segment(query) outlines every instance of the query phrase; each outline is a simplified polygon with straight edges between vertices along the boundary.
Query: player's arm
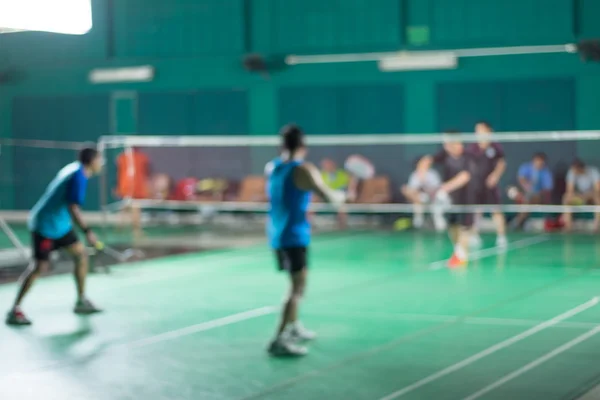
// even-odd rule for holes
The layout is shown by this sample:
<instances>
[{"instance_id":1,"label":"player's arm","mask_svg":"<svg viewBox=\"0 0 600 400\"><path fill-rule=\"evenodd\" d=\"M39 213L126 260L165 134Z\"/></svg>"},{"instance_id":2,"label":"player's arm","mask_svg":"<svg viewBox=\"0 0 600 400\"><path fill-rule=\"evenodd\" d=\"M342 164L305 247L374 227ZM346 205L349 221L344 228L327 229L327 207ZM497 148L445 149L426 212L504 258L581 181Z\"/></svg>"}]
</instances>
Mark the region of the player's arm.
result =
<instances>
[{"instance_id":1,"label":"player's arm","mask_svg":"<svg viewBox=\"0 0 600 400\"><path fill-rule=\"evenodd\" d=\"M572 169L570 169L566 177L566 189L565 194L567 198L569 198L573 196L575 192L575 180L574 173Z\"/></svg>"},{"instance_id":2,"label":"player's arm","mask_svg":"<svg viewBox=\"0 0 600 400\"><path fill-rule=\"evenodd\" d=\"M491 182L495 187L502 177L506 170L506 163L504 151L500 145L496 145L495 148L497 155L497 160L496 165L494 169L488 178L492 180Z\"/></svg>"},{"instance_id":3,"label":"player's arm","mask_svg":"<svg viewBox=\"0 0 600 400\"><path fill-rule=\"evenodd\" d=\"M543 197L545 203L550 203L551 199L552 190L554 189L554 182L552 173L550 171L546 170L542 175L542 199Z\"/></svg>"},{"instance_id":4,"label":"player's arm","mask_svg":"<svg viewBox=\"0 0 600 400\"><path fill-rule=\"evenodd\" d=\"M95 245L97 240L90 228L84 220L81 208L85 200L85 195L87 183L86 179L82 174L76 173L70 180L67 190L67 198L68 206L71 217L74 222L86 235L86 237L90 245Z\"/></svg>"},{"instance_id":5,"label":"player's arm","mask_svg":"<svg viewBox=\"0 0 600 400\"><path fill-rule=\"evenodd\" d=\"M531 184L527 178L527 165L523 165L519 168L518 175L518 181L520 185L525 192L530 192L531 188Z\"/></svg>"},{"instance_id":6,"label":"player's arm","mask_svg":"<svg viewBox=\"0 0 600 400\"><path fill-rule=\"evenodd\" d=\"M312 191L320 197L331 204L340 205L344 203L347 198L343 192L330 189L325 183L318 169L312 163L303 163L294 169L294 184L299 188L303 190Z\"/></svg>"},{"instance_id":7,"label":"player's arm","mask_svg":"<svg viewBox=\"0 0 600 400\"><path fill-rule=\"evenodd\" d=\"M471 176L470 172L464 169L451 179L447 181L441 185L440 190L447 193L451 193L457 190L462 188L470 182Z\"/></svg>"}]
</instances>

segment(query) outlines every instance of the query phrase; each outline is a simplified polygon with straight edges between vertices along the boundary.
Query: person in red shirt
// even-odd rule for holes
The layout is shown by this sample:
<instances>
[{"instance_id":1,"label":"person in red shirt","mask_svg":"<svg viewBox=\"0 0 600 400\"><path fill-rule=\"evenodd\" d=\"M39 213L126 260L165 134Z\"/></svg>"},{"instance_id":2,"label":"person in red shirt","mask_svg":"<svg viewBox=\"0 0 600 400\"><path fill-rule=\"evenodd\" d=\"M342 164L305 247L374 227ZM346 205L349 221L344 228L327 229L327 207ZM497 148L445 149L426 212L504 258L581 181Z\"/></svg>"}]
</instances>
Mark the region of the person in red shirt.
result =
<instances>
[{"instance_id":1,"label":"person in red shirt","mask_svg":"<svg viewBox=\"0 0 600 400\"><path fill-rule=\"evenodd\" d=\"M150 164L148 156L136 147L130 151L126 151L120 154L117 158L117 187L115 191L116 196L123 199L145 199L149 197L148 183L150 176ZM133 204L129 209L131 213L131 219L135 234L141 234L141 210Z\"/></svg>"}]
</instances>

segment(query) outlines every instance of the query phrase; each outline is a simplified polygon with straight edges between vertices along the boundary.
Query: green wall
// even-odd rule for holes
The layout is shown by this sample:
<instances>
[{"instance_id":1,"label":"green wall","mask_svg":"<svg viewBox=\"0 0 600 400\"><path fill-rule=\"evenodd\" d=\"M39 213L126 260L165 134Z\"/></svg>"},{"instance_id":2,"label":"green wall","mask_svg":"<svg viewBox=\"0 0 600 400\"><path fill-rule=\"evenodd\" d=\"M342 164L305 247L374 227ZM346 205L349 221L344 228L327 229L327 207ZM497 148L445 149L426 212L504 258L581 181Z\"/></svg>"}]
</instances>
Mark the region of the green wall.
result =
<instances>
[{"instance_id":1,"label":"green wall","mask_svg":"<svg viewBox=\"0 0 600 400\"><path fill-rule=\"evenodd\" d=\"M10 135L10 99L15 96L87 94L119 90L158 91L178 91L196 88L235 88L249 91L249 121L251 133L270 133L278 127L279 88L293 86L327 87L344 85L395 84L404 86L403 130L415 132L437 131L437 87L439 83L458 81L483 81L550 78L572 78L576 79L577 129L600 128L600 115L596 111L600 66L582 64L576 56L570 54L460 59L460 69L453 71L394 73L380 73L374 63L300 66L274 73L269 82L245 72L240 63L242 55L249 52L259 52L268 55L416 49L567 43L582 37L600 37L600 24L595 23L594 15L600 15L600 2L593 0L506 0L501 2L477 0L377 0L377 8L368 0L198 0L193 2L181 0L122 0L116 1L94 0L94 29L86 36L68 36L40 33L23 33L1 36L0 61L23 70L27 76L19 83L0 88L0 133ZM87 73L94 67L138 64L153 64L157 69L157 79L149 84L94 86L87 82Z\"/></svg>"},{"instance_id":2,"label":"green wall","mask_svg":"<svg viewBox=\"0 0 600 400\"><path fill-rule=\"evenodd\" d=\"M405 49L411 50L569 43L582 38L600 37L600 0L172 0L171 0L93 0L94 29L84 37L29 32L0 36L0 68L10 65L19 69L25 76L16 83L0 86L0 136L17 135L13 122L13 100L43 97L87 98L96 95L111 97L123 92L145 101L155 96L158 100L149 113L171 112L162 105L170 98L188 97L185 118L204 112L215 118L241 120L245 122L222 125L216 120L201 128L191 121L170 134L206 134L209 126L216 126L215 133L271 134L288 118L311 126L314 133L354 133L358 130L375 133L439 131L447 113L441 93L450 85L460 94L464 88L495 87L482 101L494 96L501 96L500 108L517 95L552 98L547 113L555 114L562 96L569 96L573 109L566 110L557 121L571 120L574 129L600 129L600 64L584 64L574 54L552 54L461 59L457 70L381 73L375 63L304 65L273 72L268 80L245 71L241 65L242 55L255 52L274 57L290 54L318 54ZM154 65L158 74L153 82L140 84L92 85L86 79L91 68L144 64ZM123 103L115 103L116 110L109 110L106 125L110 131L123 124L128 126L124 131L144 133L159 126L159 120L138 116L138 120L115 123L108 120L112 111L121 116ZM498 126L535 130L542 125L530 124L526 110L502 113ZM49 127L37 134L49 139L65 137ZM84 119L73 132L72 140L89 139L87 134L75 138L86 123ZM290 93L303 94L305 102L296 106ZM217 105L234 111L217 114L209 109ZM581 154L597 158L596 153L582 147ZM477 95L470 102L474 108L477 104ZM545 88L535 82L551 82ZM175 103L171 103L172 112L178 112ZM570 82L565 90L559 82Z\"/></svg>"}]
</instances>

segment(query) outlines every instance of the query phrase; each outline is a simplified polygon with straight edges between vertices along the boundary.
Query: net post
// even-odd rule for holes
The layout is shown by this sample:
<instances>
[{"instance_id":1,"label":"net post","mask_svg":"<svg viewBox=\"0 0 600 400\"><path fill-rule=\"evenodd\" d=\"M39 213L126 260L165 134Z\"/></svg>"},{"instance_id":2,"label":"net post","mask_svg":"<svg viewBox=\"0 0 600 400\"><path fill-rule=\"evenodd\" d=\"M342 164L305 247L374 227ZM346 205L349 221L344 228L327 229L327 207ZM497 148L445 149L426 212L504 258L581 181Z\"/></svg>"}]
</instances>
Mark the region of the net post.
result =
<instances>
[{"instance_id":1,"label":"net post","mask_svg":"<svg viewBox=\"0 0 600 400\"><path fill-rule=\"evenodd\" d=\"M24 260L27 260L28 256L26 249L22 242L19 239L14 232L2 217L0 217L0 228L7 236L11 242L23 257Z\"/></svg>"}]
</instances>

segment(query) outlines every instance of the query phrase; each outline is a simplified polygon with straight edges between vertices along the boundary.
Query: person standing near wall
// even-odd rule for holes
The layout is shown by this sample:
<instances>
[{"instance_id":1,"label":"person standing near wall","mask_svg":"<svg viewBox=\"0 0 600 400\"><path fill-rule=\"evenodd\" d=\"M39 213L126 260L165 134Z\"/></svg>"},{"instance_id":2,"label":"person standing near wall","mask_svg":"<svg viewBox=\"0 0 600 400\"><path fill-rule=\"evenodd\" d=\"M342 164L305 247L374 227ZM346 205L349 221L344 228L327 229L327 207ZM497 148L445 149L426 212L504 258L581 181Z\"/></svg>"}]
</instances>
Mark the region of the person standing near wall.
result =
<instances>
[{"instance_id":1,"label":"person standing near wall","mask_svg":"<svg viewBox=\"0 0 600 400\"><path fill-rule=\"evenodd\" d=\"M137 148L134 148L129 151L125 151L118 156L116 161L117 169L117 186L115 193L119 198L126 199L144 199L149 197L148 185L150 174L150 162L147 155ZM131 215L131 220L135 235L140 235L142 231L141 226L141 210L136 205L131 205L128 209Z\"/></svg>"}]
</instances>

